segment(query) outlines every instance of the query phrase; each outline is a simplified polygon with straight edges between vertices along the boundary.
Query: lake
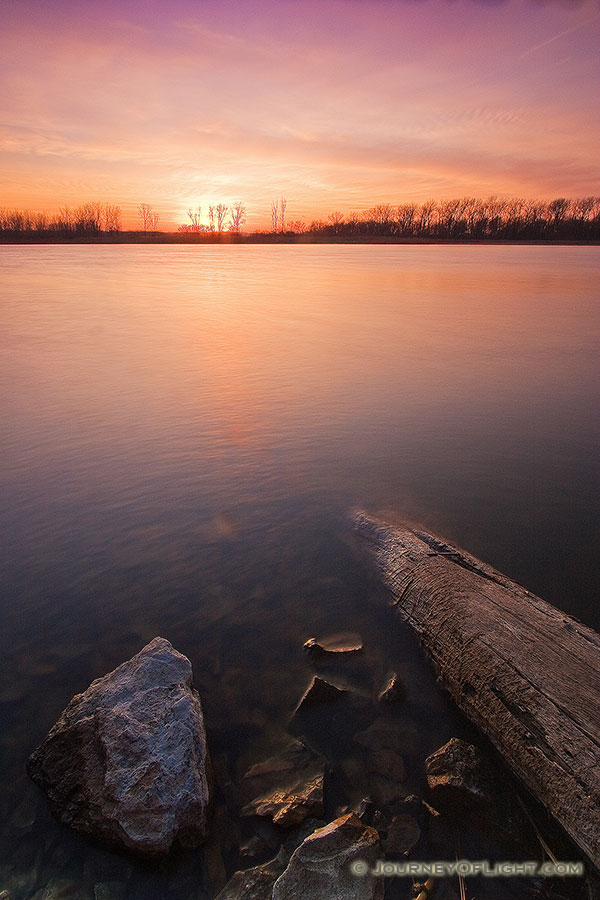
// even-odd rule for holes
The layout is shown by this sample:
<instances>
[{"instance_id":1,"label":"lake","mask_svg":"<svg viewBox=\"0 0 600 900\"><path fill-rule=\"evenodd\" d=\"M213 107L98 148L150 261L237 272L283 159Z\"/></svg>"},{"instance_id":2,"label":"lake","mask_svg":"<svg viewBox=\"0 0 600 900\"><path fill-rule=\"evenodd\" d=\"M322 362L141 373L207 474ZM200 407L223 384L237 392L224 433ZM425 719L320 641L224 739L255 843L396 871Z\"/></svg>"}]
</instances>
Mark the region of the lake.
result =
<instances>
[{"instance_id":1,"label":"lake","mask_svg":"<svg viewBox=\"0 0 600 900\"><path fill-rule=\"evenodd\" d=\"M62 897L68 886L93 900L97 882L119 881L128 900L212 897L236 865L240 832L225 791L218 807L224 840L203 853L155 869L94 847L55 823L24 773L24 763L73 695L162 634L192 661L220 786L237 783L246 766L264 757L280 738L312 671L301 646L308 637L344 630L360 631L366 650L343 675L366 699L393 667L411 687L399 714L418 730L407 764L410 791L424 794L423 759L453 735L469 735L469 727L443 695L411 632L391 613L353 543L347 516L356 507L412 518L490 563L565 611L598 630L599 447L598 384L600 248L568 246L253 245L0 246L2 433L2 597L0 695L1 795L0 892L6 883L11 900ZM351 755L352 734L335 714L319 749L341 768ZM347 783L335 801L354 800Z\"/></svg>"}]
</instances>

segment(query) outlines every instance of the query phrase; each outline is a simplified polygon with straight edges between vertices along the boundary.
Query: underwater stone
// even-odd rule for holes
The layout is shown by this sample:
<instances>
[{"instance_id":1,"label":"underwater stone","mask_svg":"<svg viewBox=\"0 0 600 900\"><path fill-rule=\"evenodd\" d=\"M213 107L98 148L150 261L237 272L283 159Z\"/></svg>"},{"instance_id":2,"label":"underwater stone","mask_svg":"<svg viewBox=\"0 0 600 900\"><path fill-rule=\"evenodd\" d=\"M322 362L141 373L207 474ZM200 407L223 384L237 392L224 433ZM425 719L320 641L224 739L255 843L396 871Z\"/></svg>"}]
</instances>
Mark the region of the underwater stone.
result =
<instances>
[{"instance_id":1,"label":"underwater stone","mask_svg":"<svg viewBox=\"0 0 600 900\"><path fill-rule=\"evenodd\" d=\"M323 812L323 797L325 766L324 759L300 741L294 740L288 744L280 754L250 768L244 776L241 786L242 795L249 800L241 811L242 816L258 815L271 818L274 824L284 827L293 827L311 816L321 816Z\"/></svg>"}]
</instances>

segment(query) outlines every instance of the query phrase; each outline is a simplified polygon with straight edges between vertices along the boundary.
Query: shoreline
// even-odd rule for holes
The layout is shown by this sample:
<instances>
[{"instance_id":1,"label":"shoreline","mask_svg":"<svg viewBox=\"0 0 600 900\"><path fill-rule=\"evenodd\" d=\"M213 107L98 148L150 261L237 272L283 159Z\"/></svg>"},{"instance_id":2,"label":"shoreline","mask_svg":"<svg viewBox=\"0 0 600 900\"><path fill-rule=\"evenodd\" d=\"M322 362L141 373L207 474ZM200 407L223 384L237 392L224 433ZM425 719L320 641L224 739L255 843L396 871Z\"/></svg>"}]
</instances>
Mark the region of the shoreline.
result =
<instances>
[{"instance_id":1,"label":"shoreline","mask_svg":"<svg viewBox=\"0 0 600 900\"><path fill-rule=\"evenodd\" d=\"M201 244L293 244L354 245L361 244L436 245L567 246L600 246L600 239L580 239L548 238L544 239L512 238L454 238L375 236L339 237L289 233L285 234L260 233L252 234L238 234L224 233L208 234L202 233L194 234L171 232L145 232L126 231L93 235L53 236L46 234L30 234L3 236L0 232L0 244L12 245L35 244Z\"/></svg>"}]
</instances>

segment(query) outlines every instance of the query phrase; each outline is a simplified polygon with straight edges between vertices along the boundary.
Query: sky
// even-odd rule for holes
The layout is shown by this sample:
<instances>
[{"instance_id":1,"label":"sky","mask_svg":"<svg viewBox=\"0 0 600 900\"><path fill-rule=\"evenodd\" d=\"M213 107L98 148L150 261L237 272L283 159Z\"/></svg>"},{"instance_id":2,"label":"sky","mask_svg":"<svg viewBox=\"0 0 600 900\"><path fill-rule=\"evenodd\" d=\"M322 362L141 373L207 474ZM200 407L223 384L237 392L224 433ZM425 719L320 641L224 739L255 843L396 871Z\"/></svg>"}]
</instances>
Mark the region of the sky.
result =
<instances>
[{"instance_id":1,"label":"sky","mask_svg":"<svg viewBox=\"0 0 600 900\"><path fill-rule=\"evenodd\" d=\"M137 204L150 203L159 214L161 230L189 221L185 211L200 206L204 222L209 205L242 201L248 212L247 230L267 225L272 201L285 197L288 220L325 218L329 213L359 211L378 204L489 195L546 199L599 195L600 8L596 0L51 0L0 0L0 207L52 211L95 199L121 205L125 227L137 227Z\"/></svg>"}]
</instances>

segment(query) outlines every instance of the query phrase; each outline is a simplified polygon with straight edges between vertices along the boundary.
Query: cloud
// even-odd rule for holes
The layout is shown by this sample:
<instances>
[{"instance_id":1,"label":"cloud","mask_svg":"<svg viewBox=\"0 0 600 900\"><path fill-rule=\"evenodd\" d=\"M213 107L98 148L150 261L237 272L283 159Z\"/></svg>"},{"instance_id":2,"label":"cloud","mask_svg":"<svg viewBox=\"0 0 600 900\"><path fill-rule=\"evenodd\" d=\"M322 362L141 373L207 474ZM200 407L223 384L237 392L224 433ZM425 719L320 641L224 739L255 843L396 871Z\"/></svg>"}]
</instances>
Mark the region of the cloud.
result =
<instances>
[{"instance_id":1,"label":"cloud","mask_svg":"<svg viewBox=\"0 0 600 900\"><path fill-rule=\"evenodd\" d=\"M595 193L597 131L594 124L598 76L587 8L561 6L557 0L531 14L534 0L512 0L486 8L477 0L354 0L299 4L296 0L272 3L143 3L58 5L54 15L24 16L24 6L6 16L0 38L0 73L4 87L0 103L0 167L5 173L2 185L16 197L16 185L46 199L50 183L59 191L100 193L187 206L195 196L236 198L268 207L272 192L284 193L309 215L326 204L346 208L385 200L422 199L432 194Z\"/></svg>"}]
</instances>

